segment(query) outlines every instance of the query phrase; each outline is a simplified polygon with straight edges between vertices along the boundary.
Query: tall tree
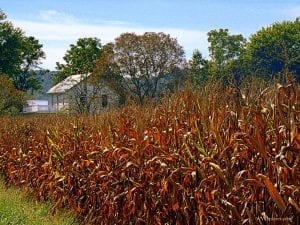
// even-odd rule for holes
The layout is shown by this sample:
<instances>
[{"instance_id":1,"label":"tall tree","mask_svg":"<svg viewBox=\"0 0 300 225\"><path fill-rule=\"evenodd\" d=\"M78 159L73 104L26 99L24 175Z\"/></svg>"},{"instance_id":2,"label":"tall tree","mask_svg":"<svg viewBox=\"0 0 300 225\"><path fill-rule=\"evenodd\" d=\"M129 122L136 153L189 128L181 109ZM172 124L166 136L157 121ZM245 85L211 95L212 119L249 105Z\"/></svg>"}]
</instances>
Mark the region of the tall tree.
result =
<instances>
[{"instance_id":1,"label":"tall tree","mask_svg":"<svg viewBox=\"0 0 300 225\"><path fill-rule=\"evenodd\" d=\"M209 50L211 58L211 74L217 78L221 78L225 80L229 80L232 75L232 67L235 61L239 59L239 57L243 54L246 44L246 39L241 35L234 35L230 34L228 29L221 29L217 30L211 30L208 34Z\"/></svg>"},{"instance_id":2,"label":"tall tree","mask_svg":"<svg viewBox=\"0 0 300 225\"><path fill-rule=\"evenodd\" d=\"M0 9L0 72L7 75L13 81L16 88L22 91L35 90L40 89L40 84L36 76L35 70L39 64L41 59L45 57L42 47L38 40L31 36L26 36L23 31L19 28L14 27L12 23L6 20L6 15Z\"/></svg>"},{"instance_id":3,"label":"tall tree","mask_svg":"<svg viewBox=\"0 0 300 225\"><path fill-rule=\"evenodd\" d=\"M71 75L78 74L87 74L92 72L95 65L96 60L101 53L101 46L100 39L96 38L79 38L75 44L71 44L69 49L63 58L66 64L62 64L58 62L56 64L56 68L58 71L54 78L54 82L57 83L63 80L67 77Z\"/></svg>"},{"instance_id":4,"label":"tall tree","mask_svg":"<svg viewBox=\"0 0 300 225\"><path fill-rule=\"evenodd\" d=\"M192 57L188 64L187 78L193 85L198 86L203 86L208 81L209 75L209 67L208 60L204 59L200 51L196 49L193 53L192 56Z\"/></svg>"},{"instance_id":5,"label":"tall tree","mask_svg":"<svg viewBox=\"0 0 300 225\"><path fill-rule=\"evenodd\" d=\"M179 67L183 67L185 60L183 48L178 44L177 40L164 33L147 32L142 35L137 35L134 33L123 33L120 37L116 38L114 48L114 60L119 69L120 74L123 78L123 82L129 92L137 99L140 104L144 104L145 98L154 98L157 93L159 81L167 75L170 74Z\"/></svg>"},{"instance_id":6,"label":"tall tree","mask_svg":"<svg viewBox=\"0 0 300 225\"><path fill-rule=\"evenodd\" d=\"M300 23L299 19L294 21L287 21L279 23L275 23L269 27L263 28L255 34L250 37L250 40L247 46L247 54L250 59L251 67L251 72L259 75L265 77L273 78L277 75L282 77L289 73L293 73L296 77L299 83L300 81Z\"/></svg>"}]
</instances>

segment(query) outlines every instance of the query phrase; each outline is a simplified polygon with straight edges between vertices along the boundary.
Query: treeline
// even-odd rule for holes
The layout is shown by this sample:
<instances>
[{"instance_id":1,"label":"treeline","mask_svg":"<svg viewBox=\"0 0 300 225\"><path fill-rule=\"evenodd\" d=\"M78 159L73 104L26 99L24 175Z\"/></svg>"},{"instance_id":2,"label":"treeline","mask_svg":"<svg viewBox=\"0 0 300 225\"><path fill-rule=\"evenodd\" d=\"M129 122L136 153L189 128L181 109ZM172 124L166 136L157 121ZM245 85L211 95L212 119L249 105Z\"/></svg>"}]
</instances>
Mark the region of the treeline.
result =
<instances>
[{"instance_id":1,"label":"treeline","mask_svg":"<svg viewBox=\"0 0 300 225\"><path fill-rule=\"evenodd\" d=\"M210 60L203 59L202 54L197 50L193 53L192 59L188 62L188 77L193 84L202 86L210 80L221 80L224 84L233 83L238 86L244 79L255 76L260 79L268 80L272 80L276 79L282 82L286 81L287 77L293 77L300 81L300 21L298 19L294 21L286 21L279 23L275 23L268 27L263 28L256 33L250 36L248 41L241 35L231 35L228 29L213 30L208 33Z\"/></svg>"},{"instance_id":2,"label":"treeline","mask_svg":"<svg viewBox=\"0 0 300 225\"><path fill-rule=\"evenodd\" d=\"M159 83L168 76L173 75L175 81L186 81L196 87L204 87L207 83L218 81L225 85L233 85L238 88L242 82L254 76L259 79L284 81L295 78L299 83L300 79L300 22L297 18L295 21L287 21L276 23L260 30L251 36L248 40L240 34L231 34L228 29L216 29L208 32L209 51L210 59L204 59L200 51L195 50L191 59L187 63L183 48L176 39L165 33L147 32L141 35L133 33L125 33L116 38L114 42L102 45L100 39L95 37L79 38L75 44L71 44L64 57L64 63L57 63L56 67L57 71L54 80L56 84L72 74L92 74L92 84L96 85L103 81L117 92L124 99L130 95L138 104L144 104L146 100L156 98L160 92ZM0 114L9 114L21 111L25 98L25 93L38 91L42 88L36 72L42 59L46 58L39 41L33 37L25 35L24 31L14 26L11 22L7 20L4 12L0 11L0 72L1 76L0 105Z\"/></svg>"}]
</instances>

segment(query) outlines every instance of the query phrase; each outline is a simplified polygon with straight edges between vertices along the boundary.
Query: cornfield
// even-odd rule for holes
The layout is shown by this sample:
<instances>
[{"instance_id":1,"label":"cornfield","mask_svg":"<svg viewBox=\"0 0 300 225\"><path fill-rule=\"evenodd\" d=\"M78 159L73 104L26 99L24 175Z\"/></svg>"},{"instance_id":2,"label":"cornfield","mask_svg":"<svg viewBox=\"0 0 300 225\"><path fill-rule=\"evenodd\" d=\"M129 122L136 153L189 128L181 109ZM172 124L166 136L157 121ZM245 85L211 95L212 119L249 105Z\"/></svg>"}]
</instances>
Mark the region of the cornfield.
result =
<instances>
[{"instance_id":1,"label":"cornfield","mask_svg":"<svg viewBox=\"0 0 300 225\"><path fill-rule=\"evenodd\" d=\"M39 200L51 200L54 204L52 213L65 206L75 212L82 224L182 224L186 225L223 224L300 224L300 90L295 83L285 85L271 85L264 89L256 85L245 87L239 92L232 88L226 88L221 91L219 85L211 85L208 89L201 91L184 90L172 96L166 97L159 103L144 107L130 106L99 116L68 116L0 117L0 170L7 184L25 187Z\"/></svg>"}]
</instances>

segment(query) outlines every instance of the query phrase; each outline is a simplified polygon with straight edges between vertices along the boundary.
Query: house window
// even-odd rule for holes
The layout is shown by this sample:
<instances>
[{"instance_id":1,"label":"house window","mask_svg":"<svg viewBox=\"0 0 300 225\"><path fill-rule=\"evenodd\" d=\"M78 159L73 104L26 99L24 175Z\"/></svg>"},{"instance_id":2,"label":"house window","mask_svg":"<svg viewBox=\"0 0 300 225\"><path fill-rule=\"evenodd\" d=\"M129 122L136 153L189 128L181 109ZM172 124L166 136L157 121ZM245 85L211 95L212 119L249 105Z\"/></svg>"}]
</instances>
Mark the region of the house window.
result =
<instances>
[{"instance_id":1,"label":"house window","mask_svg":"<svg viewBox=\"0 0 300 225\"><path fill-rule=\"evenodd\" d=\"M108 103L108 96L106 95L102 95L102 107L105 108L107 107Z\"/></svg>"}]
</instances>

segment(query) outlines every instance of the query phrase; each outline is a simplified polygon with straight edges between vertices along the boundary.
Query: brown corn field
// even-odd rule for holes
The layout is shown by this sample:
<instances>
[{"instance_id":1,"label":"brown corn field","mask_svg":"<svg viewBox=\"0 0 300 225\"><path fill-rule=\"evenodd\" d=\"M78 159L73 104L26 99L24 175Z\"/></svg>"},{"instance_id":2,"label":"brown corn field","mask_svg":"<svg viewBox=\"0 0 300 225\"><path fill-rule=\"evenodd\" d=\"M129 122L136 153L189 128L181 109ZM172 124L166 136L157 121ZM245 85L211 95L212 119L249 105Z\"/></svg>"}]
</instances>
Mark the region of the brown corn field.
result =
<instances>
[{"instance_id":1,"label":"brown corn field","mask_svg":"<svg viewBox=\"0 0 300 225\"><path fill-rule=\"evenodd\" d=\"M51 116L5 117L0 118L0 171L8 185L15 185L25 187L39 200L50 200L54 203L52 213L65 206L75 212L82 224L142 224L173 225L262 224L300 224L300 89L295 83L284 85L273 85L263 88L255 84L244 87L239 92L232 88L226 88L221 91L219 85L212 85L205 90L199 91L186 90L165 98L159 103L144 107L130 106L99 116L81 116L69 115Z\"/></svg>"}]
</instances>

